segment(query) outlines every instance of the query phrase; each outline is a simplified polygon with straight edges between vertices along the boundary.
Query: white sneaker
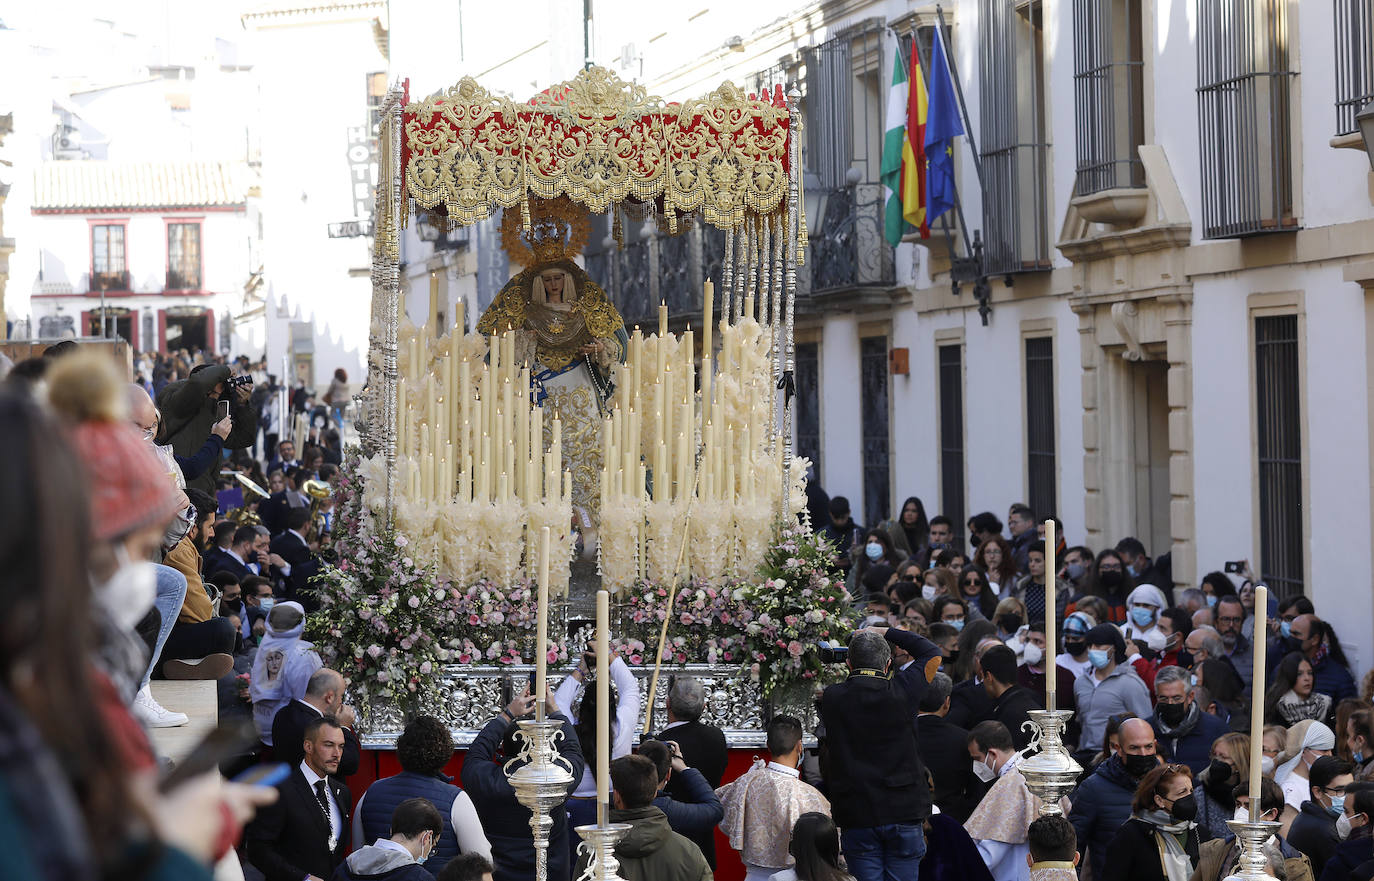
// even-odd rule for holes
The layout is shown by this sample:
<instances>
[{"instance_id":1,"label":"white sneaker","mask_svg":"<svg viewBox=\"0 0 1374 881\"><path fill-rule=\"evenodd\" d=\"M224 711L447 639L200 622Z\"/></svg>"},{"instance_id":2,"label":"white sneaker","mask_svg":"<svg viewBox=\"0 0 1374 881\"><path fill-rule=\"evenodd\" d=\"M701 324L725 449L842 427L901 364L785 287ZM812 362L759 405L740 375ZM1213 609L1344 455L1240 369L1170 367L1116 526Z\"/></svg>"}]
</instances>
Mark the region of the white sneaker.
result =
<instances>
[{"instance_id":1,"label":"white sneaker","mask_svg":"<svg viewBox=\"0 0 1374 881\"><path fill-rule=\"evenodd\" d=\"M189 717L182 713L171 711L161 706L155 699L151 693L150 687L146 685L137 694L131 709L132 713L137 720L147 728L169 728L182 726L188 723Z\"/></svg>"}]
</instances>

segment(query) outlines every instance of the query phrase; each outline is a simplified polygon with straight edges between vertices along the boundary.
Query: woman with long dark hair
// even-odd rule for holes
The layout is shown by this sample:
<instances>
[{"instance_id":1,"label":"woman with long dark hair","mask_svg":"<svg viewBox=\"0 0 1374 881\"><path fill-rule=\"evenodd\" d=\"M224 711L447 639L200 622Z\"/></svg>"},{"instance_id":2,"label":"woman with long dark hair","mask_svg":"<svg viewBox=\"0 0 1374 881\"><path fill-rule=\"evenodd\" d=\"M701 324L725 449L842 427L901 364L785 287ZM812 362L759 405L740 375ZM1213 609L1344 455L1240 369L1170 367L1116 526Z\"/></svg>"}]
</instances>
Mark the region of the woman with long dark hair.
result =
<instances>
[{"instance_id":1,"label":"woman with long dark hair","mask_svg":"<svg viewBox=\"0 0 1374 881\"><path fill-rule=\"evenodd\" d=\"M912 496L905 500L897 517L882 524L882 528L886 531L894 547L909 557L924 549L927 543L929 534L929 525L924 505L918 497Z\"/></svg>"},{"instance_id":2,"label":"woman with long dark hair","mask_svg":"<svg viewBox=\"0 0 1374 881\"><path fill-rule=\"evenodd\" d=\"M894 547L888 533L880 527L867 530L863 542L855 545L851 550L853 563L848 574L846 586L850 594L859 601L863 600L862 590L863 578L871 566L884 564L897 571L906 560L908 556Z\"/></svg>"},{"instance_id":3,"label":"woman with long dark hair","mask_svg":"<svg viewBox=\"0 0 1374 881\"><path fill-rule=\"evenodd\" d=\"M980 619L989 620L993 618L998 601L997 595L992 589L985 574L976 566L968 565L963 568L959 577L960 593L968 605L971 618L975 620Z\"/></svg>"},{"instance_id":4,"label":"woman with long dark hair","mask_svg":"<svg viewBox=\"0 0 1374 881\"><path fill-rule=\"evenodd\" d=\"M1291 652L1278 665L1271 685L1264 696L1265 722L1290 727L1307 718L1327 723L1331 720L1333 703L1330 696L1314 691L1315 680L1311 663L1300 652Z\"/></svg>"},{"instance_id":5,"label":"woman with long dark hair","mask_svg":"<svg viewBox=\"0 0 1374 881\"><path fill-rule=\"evenodd\" d=\"M1120 625L1126 621L1127 612L1126 599L1135 586L1134 582L1128 571L1126 562L1118 552L1111 548L1100 551L1089 574L1085 593L1100 597L1107 602L1109 610L1108 621L1098 623L1111 623Z\"/></svg>"},{"instance_id":6,"label":"woman with long dark hair","mask_svg":"<svg viewBox=\"0 0 1374 881\"><path fill-rule=\"evenodd\" d=\"M838 830L832 819L824 814L816 812L806 812L799 817L793 828L789 850L795 861L794 867L771 875L768 881L853 881L852 877L840 865L840 843Z\"/></svg>"}]
</instances>

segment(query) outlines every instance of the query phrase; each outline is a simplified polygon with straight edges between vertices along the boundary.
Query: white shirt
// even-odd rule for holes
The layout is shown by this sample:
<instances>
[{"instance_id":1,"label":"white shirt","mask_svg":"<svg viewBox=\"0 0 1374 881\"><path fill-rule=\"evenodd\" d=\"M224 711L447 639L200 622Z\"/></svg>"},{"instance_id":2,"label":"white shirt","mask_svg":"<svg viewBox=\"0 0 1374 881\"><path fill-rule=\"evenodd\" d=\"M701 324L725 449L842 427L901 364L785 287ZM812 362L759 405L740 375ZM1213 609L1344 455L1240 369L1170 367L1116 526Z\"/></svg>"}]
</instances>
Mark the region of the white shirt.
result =
<instances>
[{"instance_id":1,"label":"white shirt","mask_svg":"<svg viewBox=\"0 0 1374 881\"><path fill-rule=\"evenodd\" d=\"M261 574L259 565L256 563L249 563L231 549L225 549L225 553L230 556L255 574Z\"/></svg>"},{"instance_id":2,"label":"white shirt","mask_svg":"<svg viewBox=\"0 0 1374 881\"><path fill-rule=\"evenodd\" d=\"M339 808L334 799L333 794L326 783L326 793L330 811L329 821L331 833L336 842L340 840L342 828L342 815ZM300 768L312 792L312 799L317 795L316 782L328 779L315 773L306 761L302 760Z\"/></svg>"},{"instance_id":3,"label":"white shirt","mask_svg":"<svg viewBox=\"0 0 1374 881\"><path fill-rule=\"evenodd\" d=\"M488 861L492 860L491 846L487 839L474 805L467 793L460 791L454 800L450 813L450 821L461 853L478 852ZM363 841L362 808L368 793L364 792L357 805L351 822L353 841Z\"/></svg>"},{"instance_id":4,"label":"white shirt","mask_svg":"<svg viewBox=\"0 0 1374 881\"><path fill-rule=\"evenodd\" d=\"M640 696L637 681L623 659L617 656L610 664L610 674L617 691L618 702L613 725L611 759L619 758L630 754L638 727L640 708ZM561 713L570 720L577 721L572 712L573 704L585 684L570 674L560 684L555 693L555 699ZM573 794L578 797L596 795L596 785L592 768L585 768L582 778Z\"/></svg>"},{"instance_id":5,"label":"white shirt","mask_svg":"<svg viewBox=\"0 0 1374 881\"><path fill-rule=\"evenodd\" d=\"M799 769L786 766L769 761L766 766L767 770L787 775L799 779L800 776Z\"/></svg>"}]
</instances>

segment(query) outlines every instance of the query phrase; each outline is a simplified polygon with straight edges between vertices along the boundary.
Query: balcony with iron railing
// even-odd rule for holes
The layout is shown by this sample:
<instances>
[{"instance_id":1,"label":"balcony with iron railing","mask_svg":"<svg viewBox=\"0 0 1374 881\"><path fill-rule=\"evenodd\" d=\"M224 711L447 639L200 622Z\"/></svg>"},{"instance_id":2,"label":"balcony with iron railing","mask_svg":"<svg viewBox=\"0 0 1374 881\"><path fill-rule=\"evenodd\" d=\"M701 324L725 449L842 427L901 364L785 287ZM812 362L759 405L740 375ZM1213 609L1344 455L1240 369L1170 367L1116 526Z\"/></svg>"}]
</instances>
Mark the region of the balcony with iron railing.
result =
<instances>
[{"instance_id":1,"label":"balcony with iron railing","mask_svg":"<svg viewBox=\"0 0 1374 881\"><path fill-rule=\"evenodd\" d=\"M90 282L89 289L93 292L128 292L131 288L131 276L127 270L99 271L93 269L90 274Z\"/></svg>"},{"instance_id":2,"label":"balcony with iron railing","mask_svg":"<svg viewBox=\"0 0 1374 881\"><path fill-rule=\"evenodd\" d=\"M183 270L169 269L166 274L165 283L165 291L174 291L199 290L201 286L201 279L199 270Z\"/></svg>"}]
</instances>

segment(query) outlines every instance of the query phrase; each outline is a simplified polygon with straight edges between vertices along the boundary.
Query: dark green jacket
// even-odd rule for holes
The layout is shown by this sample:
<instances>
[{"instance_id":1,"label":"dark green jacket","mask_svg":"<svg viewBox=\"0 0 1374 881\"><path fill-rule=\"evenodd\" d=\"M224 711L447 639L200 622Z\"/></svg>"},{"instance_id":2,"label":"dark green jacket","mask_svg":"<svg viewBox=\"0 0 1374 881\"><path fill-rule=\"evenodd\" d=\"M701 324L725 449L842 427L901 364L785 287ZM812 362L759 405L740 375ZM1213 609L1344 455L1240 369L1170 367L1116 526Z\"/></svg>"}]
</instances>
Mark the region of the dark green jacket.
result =
<instances>
[{"instance_id":1,"label":"dark green jacket","mask_svg":"<svg viewBox=\"0 0 1374 881\"><path fill-rule=\"evenodd\" d=\"M663 811L653 805L642 808L610 811L610 823L630 823L634 827L616 846L616 856L620 864L620 876L628 881L712 881L712 870L696 844L672 830ZM585 857L579 869L585 868Z\"/></svg>"},{"instance_id":2,"label":"dark green jacket","mask_svg":"<svg viewBox=\"0 0 1374 881\"><path fill-rule=\"evenodd\" d=\"M215 423L217 402L207 397L218 383L227 381L232 373L227 365L214 365L198 372L187 379L168 384L157 397L157 404L161 413L161 432L158 443L171 444L176 455L185 458L193 457L204 445ZM252 447L258 431L257 412L248 404L240 405L233 393L226 391L235 425L222 446L230 450ZM214 494L218 467L212 467L204 473L187 481L187 485Z\"/></svg>"}]
</instances>

